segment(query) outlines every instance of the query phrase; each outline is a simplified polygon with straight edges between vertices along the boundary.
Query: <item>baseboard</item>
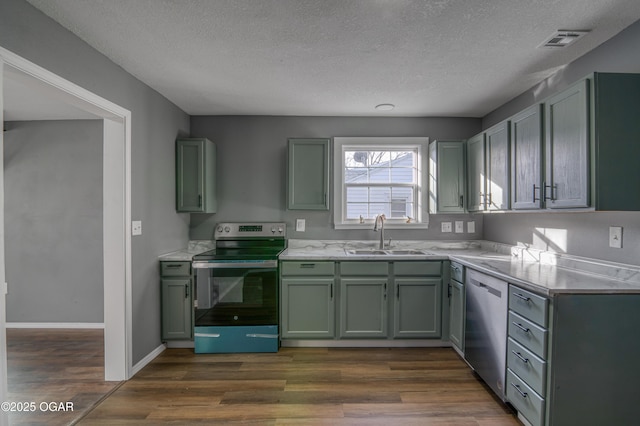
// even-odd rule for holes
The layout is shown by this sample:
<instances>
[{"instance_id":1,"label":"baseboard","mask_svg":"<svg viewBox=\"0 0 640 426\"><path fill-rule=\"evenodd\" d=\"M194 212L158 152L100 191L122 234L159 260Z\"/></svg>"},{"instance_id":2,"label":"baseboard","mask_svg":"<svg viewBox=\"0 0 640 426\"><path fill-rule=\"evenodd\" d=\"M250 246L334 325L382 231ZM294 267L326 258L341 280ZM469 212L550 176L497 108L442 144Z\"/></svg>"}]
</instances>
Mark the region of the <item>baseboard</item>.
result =
<instances>
[{"instance_id":1,"label":"baseboard","mask_svg":"<svg viewBox=\"0 0 640 426\"><path fill-rule=\"evenodd\" d=\"M163 352L167 347L163 344L162 344L152 351L146 356L132 367L130 378L132 378L141 370L154 359Z\"/></svg>"},{"instance_id":2,"label":"baseboard","mask_svg":"<svg viewBox=\"0 0 640 426\"><path fill-rule=\"evenodd\" d=\"M6 322L6 328L9 329L10 328L15 329L19 328L40 329L104 329L104 323L74 323L68 322L58 323L48 322L44 323L28 322Z\"/></svg>"},{"instance_id":3,"label":"baseboard","mask_svg":"<svg viewBox=\"0 0 640 426\"><path fill-rule=\"evenodd\" d=\"M281 347L328 347L332 348L351 347L362 348L371 347L382 348L387 347L391 348L396 347L400 348L415 347L451 347L451 342L438 339L411 339L389 340L369 340L365 339L361 340L355 339L333 340L317 340L309 339L305 340L295 339L281 339Z\"/></svg>"}]
</instances>

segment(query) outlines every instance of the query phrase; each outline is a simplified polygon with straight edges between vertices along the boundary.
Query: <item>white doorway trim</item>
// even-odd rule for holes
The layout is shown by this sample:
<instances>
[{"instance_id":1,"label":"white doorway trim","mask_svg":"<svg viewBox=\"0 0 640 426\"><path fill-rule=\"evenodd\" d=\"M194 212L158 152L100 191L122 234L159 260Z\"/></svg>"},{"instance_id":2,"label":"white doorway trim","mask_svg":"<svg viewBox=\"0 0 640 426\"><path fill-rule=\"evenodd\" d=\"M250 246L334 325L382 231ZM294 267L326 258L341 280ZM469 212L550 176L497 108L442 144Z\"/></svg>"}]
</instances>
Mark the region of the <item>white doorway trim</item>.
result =
<instances>
[{"instance_id":1,"label":"white doorway trim","mask_svg":"<svg viewBox=\"0 0 640 426\"><path fill-rule=\"evenodd\" d=\"M8 73L13 78L20 79L57 98L78 108L103 118L103 180L104 324L105 380L112 381L128 380L132 370L132 323L131 284L132 280L131 249L131 112L5 49L0 46L0 66L4 71L3 80ZM4 296L0 290L0 365L0 372L6 372L6 312ZM5 278L4 259L4 203L4 190L0 185L0 195L2 211L0 215L0 282L4 283ZM4 385L0 384L0 395L6 388L6 374L2 374ZM2 98L2 85L0 85L0 101Z\"/></svg>"}]
</instances>

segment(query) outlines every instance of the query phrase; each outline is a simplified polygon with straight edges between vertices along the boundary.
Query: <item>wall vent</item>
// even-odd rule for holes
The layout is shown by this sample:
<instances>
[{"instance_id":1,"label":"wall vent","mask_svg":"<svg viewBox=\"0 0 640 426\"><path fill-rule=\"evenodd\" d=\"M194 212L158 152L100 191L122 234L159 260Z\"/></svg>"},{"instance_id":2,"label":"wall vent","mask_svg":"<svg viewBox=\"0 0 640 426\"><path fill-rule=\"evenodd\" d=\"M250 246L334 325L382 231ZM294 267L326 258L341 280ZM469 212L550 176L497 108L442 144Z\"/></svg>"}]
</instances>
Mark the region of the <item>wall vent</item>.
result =
<instances>
[{"instance_id":1,"label":"wall vent","mask_svg":"<svg viewBox=\"0 0 640 426\"><path fill-rule=\"evenodd\" d=\"M589 30L558 30L549 37L542 44L537 47L542 48L562 48L575 43L578 40L584 36L589 33Z\"/></svg>"}]
</instances>

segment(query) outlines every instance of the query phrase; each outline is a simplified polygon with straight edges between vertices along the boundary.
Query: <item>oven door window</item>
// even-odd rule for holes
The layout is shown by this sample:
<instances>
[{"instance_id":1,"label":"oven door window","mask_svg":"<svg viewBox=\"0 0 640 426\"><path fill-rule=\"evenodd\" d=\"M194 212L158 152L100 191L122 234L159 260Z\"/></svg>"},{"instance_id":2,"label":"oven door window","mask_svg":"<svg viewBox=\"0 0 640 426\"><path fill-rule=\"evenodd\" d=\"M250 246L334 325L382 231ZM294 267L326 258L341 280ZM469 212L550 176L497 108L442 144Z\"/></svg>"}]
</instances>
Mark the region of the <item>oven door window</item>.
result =
<instances>
[{"instance_id":1,"label":"oven door window","mask_svg":"<svg viewBox=\"0 0 640 426\"><path fill-rule=\"evenodd\" d=\"M230 325L277 325L278 313L278 295L277 268L270 269L214 268L198 270L196 278L197 282L197 290L196 294L198 305L195 315L195 326Z\"/></svg>"}]
</instances>

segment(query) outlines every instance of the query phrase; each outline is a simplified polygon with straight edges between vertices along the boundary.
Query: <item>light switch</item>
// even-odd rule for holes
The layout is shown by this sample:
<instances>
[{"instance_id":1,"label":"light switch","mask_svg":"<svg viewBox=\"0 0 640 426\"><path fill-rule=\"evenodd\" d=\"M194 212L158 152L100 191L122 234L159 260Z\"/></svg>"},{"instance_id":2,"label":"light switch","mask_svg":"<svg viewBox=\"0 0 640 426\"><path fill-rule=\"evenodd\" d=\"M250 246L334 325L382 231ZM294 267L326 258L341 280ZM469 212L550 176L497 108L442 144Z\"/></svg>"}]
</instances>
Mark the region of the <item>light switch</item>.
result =
<instances>
[{"instance_id":1,"label":"light switch","mask_svg":"<svg viewBox=\"0 0 640 426\"><path fill-rule=\"evenodd\" d=\"M306 220L304 219L296 219L296 231L301 232L305 232L306 226Z\"/></svg>"},{"instance_id":2,"label":"light switch","mask_svg":"<svg viewBox=\"0 0 640 426\"><path fill-rule=\"evenodd\" d=\"M132 234L133 236L142 235L142 228L141 221L132 221Z\"/></svg>"},{"instance_id":3,"label":"light switch","mask_svg":"<svg viewBox=\"0 0 640 426\"><path fill-rule=\"evenodd\" d=\"M442 222L441 225L441 232L445 233L449 233L452 232L452 223L450 222Z\"/></svg>"},{"instance_id":4,"label":"light switch","mask_svg":"<svg viewBox=\"0 0 640 426\"><path fill-rule=\"evenodd\" d=\"M609 227L609 246L613 248L622 248L622 232L623 228L618 226L613 226Z\"/></svg>"},{"instance_id":5,"label":"light switch","mask_svg":"<svg viewBox=\"0 0 640 426\"><path fill-rule=\"evenodd\" d=\"M470 233L475 233L475 221L471 221L467 222L467 232Z\"/></svg>"},{"instance_id":6,"label":"light switch","mask_svg":"<svg viewBox=\"0 0 640 426\"><path fill-rule=\"evenodd\" d=\"M455 221L455 233L463 233L464 231L464 222L462 221Z\"/></svg>"}]
</instances>

